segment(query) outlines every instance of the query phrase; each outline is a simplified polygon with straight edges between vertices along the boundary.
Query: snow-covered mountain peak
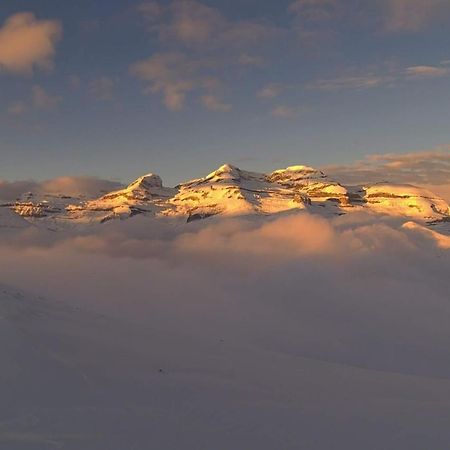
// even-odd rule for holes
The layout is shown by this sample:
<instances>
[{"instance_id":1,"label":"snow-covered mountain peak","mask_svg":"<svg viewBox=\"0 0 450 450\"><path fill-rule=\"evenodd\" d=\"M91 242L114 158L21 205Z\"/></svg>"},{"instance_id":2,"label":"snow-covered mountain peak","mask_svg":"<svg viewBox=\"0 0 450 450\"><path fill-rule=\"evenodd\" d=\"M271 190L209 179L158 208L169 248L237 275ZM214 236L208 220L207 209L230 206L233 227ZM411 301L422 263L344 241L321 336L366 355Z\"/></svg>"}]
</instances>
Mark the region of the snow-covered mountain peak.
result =
<instances>
[{"instance_id":1,"label":"snow-covered mountain peak","mask_svg":"<svg viewBox=\"0 0 450 450\"><path fill-rule=\"evenodd\" d=\"M239 176L241 170L237 167L233 165L227 163L219 167L219 168L207 175L207 179L215 177L218 177L222 175L226 176L227 175L235 175Z\"/></svg>"},{"instance_id":2,"label":"snow-covered mountain peak","mask_svg":"<svg viewBox=\"0 0 450 450\"><path fill-rule=\"evenodd\" d=\"M284 169L280 169L273 172L268 176L275 181L282 180L285 178L293 180L318 179L324 179L328 177L321 171L312 167L300 165L294 165L296 166L291 166Z\"/></svg>"},{"instance_id":3,"label":"snow-covered mountain peak","mask_svg":"<svg viewBox=\"0 0 450 450\"><path fill-rule=\"evenodd\" d=\"M205 178L201 179L203 181L210 182L229 183L233 184L247 181L256 180L263 181L264 175L259 173L253 172L245 171L241 169L236 166L229 164L224 164L216 170L207 175Z\"/></svg>"},{"instance_id":4,"label":"snow-covered mountain peak","mask_svg":"<svg viewBox=\"0 0 450 450\"><path fill-rule=\"evenodd\" d=\"M127 190L132 191L138 189L146 189L148 190L152 188L163 188L163 183L161 177L156 174L150 173L140 177L129 185L128 184Z\"/></svg>"},{"instance_id":5,"label":"snow-covered mountain peak","mask_svg":"<svg viewBox=\"0 0 450 450\"><path fill-rule=\"evenodd\" d=\"M298 210L307 209L311 212L328 216L348 214L355 211L366 211L394 216L411 218L423 223L450 223L450 209L447 202L427 190L415 186L392 183L383 183L361 186L345 186L329 177L320 170L309 166L297 165L277 170L267 174L247 171L230 164L225 164L206 176L182 183L174 188L164 187L161 178L152 172L141 176L126 187L106 194L99 198L90 201L60 195L41 198L29 194L23 201L2 205L14 215L0 217L0 222L8 223L18 214L32 224L42 224L52 229L73 224L101 223L114 219L125 219L139 214L151 218L176 218L189 221L217 215L238 216L259 214L268 215Z\"/></svg>"}]
</instances>

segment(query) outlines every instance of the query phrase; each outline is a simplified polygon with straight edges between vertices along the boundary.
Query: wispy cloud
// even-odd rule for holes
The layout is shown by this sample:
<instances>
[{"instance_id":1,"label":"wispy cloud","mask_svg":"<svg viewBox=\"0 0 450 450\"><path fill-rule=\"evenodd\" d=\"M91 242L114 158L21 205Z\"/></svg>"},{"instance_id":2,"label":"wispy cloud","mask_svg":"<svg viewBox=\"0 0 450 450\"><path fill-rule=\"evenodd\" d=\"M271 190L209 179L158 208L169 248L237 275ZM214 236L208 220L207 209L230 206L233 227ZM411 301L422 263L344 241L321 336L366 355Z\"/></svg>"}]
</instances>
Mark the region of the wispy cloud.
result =
<instances>
[{"instance_id":1,"label":"wispy cloud","mask_svg":"<svg viewBox=\"0 0 450 450\"><path fill-rule=\"evenodd\" d=\"M356 89L370 89L393 82L396 79L390 75L388 76L378 75L372 72L355 76L343 76L334 78L317 80L307 85L307 89L327 90L331 91L335 90Z\"/></svg>"},{"instance_id":2,"label":"wispy cloud","mask_svg":"<svg viewBox=\"0 0 450 450\"><path fill-rule=\"evenodd\" d=\"M61 96L51 94L45 90L42 86L34 85L31 90L31 95L28 99L15 101L10 104L7 109L7 113L12 116L20 116L32 111L40 110L43 111L52 111L56 110L63 99Z\"/></svg>"},{"instance_id":3,"label":"wispy cloud","mask_svg":"<svg viewBox=\"0 0 450 450\"><path fill-rule=\"evenodd\" d=\"M385 16L384 21L385 30L389 32L417 32L422 30L436 21L446 19L450 19L450 6L448 0L385 0L384 5Z\"/></svg>"},{"instance_id":4,"label":"wispy cloud","mask_svg":"<svg viewBox=\"0 0 450 450\"><path fill-rule=\"evenodd\" d=\"M265 86L261 89L256 94L258 98L268 99L272 99L278 97L286 88L287 87L282 84L278 83L272 83Z\"/></svg>"},{"instance_id":5,"label":"wispy cloud","mask_svg":"<svg viewBox=\"0 0 450 450\"><path fill-rule=\"evenodd\" d=\"M393 86L397 84L412 81L416 81L433 78L442 78L450 76L450 68L442 63L438 65L418 65L401 68L395 67L389 67L385 69L372 69L365 72L351 73L333 78L321 79L309 83L306 88L310 90L326 90L330 91L339 90L361 90L377 88L383 86Z\"/></svg>"},{"instance_id":6,"label":"wispy cloud","mask_svg":"<svg viewBox=\"0 0 450 450\"><path fill-rule=\"evenodd\" d=\"M35 68L47 70L52 69L56 43L61 37L62 31L62 27L58 21L52 20L39 20L31 13L19 13L8 18L4 24L0 29L0 72L5 71L13 73L30 75Z\"/></svg>"},{"instance_id":7,"label":"wispy cloud","mask_svg":"<svg viewBox=\"0 0 450 450\"><path fill-rule=\"evenodd\" d=\"M37 85L32 87L32 101L33 105L36 109L47 110L52 110L56 109L62 100L62 97L60 96L53 95L47 92L43 87Z\"/></svg>"},{"instance_id":8,"label":"wispy cloud","mask_svg":"<svg viewBox=\"0 0 450 450\"><path fill-rule=\"evenodd\" d=\"M297 108L285 105L278 105L271 111L271 115L274 117L280 118L289 119L295 118L298 114L298 110Z\"/></svg>"},{"instance_id":9,"label":"wispy cloud","mask_svg":"<svg viewBox=\"0 0 450 450\"><path fill-rule=\"evenodd\" d=\"M24 101L15 101L9 105L7 109L7 113L12 116L19 116L25 114L28 110L29 109L27 105Z\"/></svg>"},{"instance_id":10,"label":"wispy cloud","mask_svg":"<svg viewBox=\"0 0 450 450\"><path fill-rule=\"evenodd\" d=\"M89 88L91 93L99 100L109 102L114 100L114 92L116 81L111 78L106 76L102 76L93 80L90 84Z\"/></svg>"},{"instance_id":11,"label":"wispy cloud","mask_svg":"<svg viewBox=\"0 0 450 450\"><path fill-rule=\"evenodd\" d=\"M231 111L232 107L232 105L224 102L220 98L213 94L208 94L201 97L202 104L203 104L205 108L211 111L222 112L226 112Z\"/></svg>"},{"instance_id":12,"label":"wispy cloud","mask_svg":"<svg viewBox=\"0 0 450 450\"><path fill-rule=\"evenodd\" d=\"M147 59L136 62L131 68L131 73L147 83L145 93L162 94L164 106L171 111L182 111L190 94L199 99L201 104L209 110L219 112L230 111L231 105L222 99L221 87L224 72L248 70L262 67L265 61L258 51L281 32L280 28L267 21L256 19L234 20L228 18L218 9L195 0L175 1L167 2L148 1L139 5L138 10L146 23L149 31L155 35L160 50ZM208 82L213 77L217 82L215 87L210 86Z\"/></svg>"},{"instance_id":13,"label":"wispy cloud","mask_svg":"<svg viewBox=\"0 0 450 450\"><path fill-rule=\"evenodd\" d=\"M348 165L330 165L323 168L326 172L344 182L358 184L383 181L416 184L428 187L437 193L442 195L450 202L450 145L426 151L399 154L395 153L369 155L364 160Z\"/></svg>"},{"instance_id":14,"label":"wispy cloud","mask_svg":"<svg viewBox=\"0 0 450 450\"><path fill-rule=\"evenodd\" d=\"M230 20L217 9L195 0L188 0L182 1L174 0L167 5L153 1L143 3L137 8L148 22L150 30L156 33L162 41L176 41L188 47L236 47L241 50L254 44L260 44L262 39L271 38L278 30L275 26L260 20Z\"/></svg>"},{"instance_id":15,"label":"wispy cloud","mask_svg":"<svg viewBox=\"0 0 450 450\"><path fill-rule=\"evenodd\" d=\"M162 93L164 105L171 111L179 111L183 109L187 94L193 90L198 84L198 71L202 65L199 61L194 62L182 53L160 53L154 55L146 60L135 63L131 68L131 73L149 84L146 93Z\"/></svg>"},{"instance_id":16,"label":"wispy cloud","mask_svg":"<svg viewBox=\"0 0 450 450\"><path fill-rule=\"evenodd\" d=\"M430 66L423 65L419 66L406 67L405 71L405 76L412 78L437 78L446 77L450 75L450 67L436 66Z\"/></svg>"},{"instance_id":17,"label":"wispy cloud","mask_svg":"<svg viewBox=\"0 0 450 450\"><path fill-rule=\"evenodd\" d=\"M147 83L146 94L162 94L164 104L169 111L180 111L184 108L188 94L195 92L200 98L201 103L209 110L219 112L230 111L231 105L222 101L222 82L214 74L215 70L222 65L220 61L210 58L205 59L192 57L178 52L157 53L148 59L135 63L130 69L132 74Z\"/></svg>"},{"instance_id":18,"label":"wispy cloud","mask_svg":"<svg viewBox=\"0 0 450 450\"><path fill-rule=\"evenodd\" d=\"M337 0L296 0L288 6L288 10L293 13L298 14L303 20L311 22L319 22L328 21L334 19L340 10L340 2Z\"/></svg>"}]
</instances>

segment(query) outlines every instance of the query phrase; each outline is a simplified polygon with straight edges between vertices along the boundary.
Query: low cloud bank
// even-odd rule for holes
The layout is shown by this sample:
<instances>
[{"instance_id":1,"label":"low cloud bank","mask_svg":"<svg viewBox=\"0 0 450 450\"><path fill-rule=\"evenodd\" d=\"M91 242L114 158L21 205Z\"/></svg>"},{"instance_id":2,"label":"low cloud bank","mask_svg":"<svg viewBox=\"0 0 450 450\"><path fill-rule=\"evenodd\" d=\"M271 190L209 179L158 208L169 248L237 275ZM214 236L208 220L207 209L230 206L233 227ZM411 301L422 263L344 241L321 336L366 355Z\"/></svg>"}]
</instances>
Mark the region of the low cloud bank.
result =
<instances>
[{"instance_id":1,"label":"low cloud bank","mask_svg":"<svg viewBox=\"0 0 450 450\"><path fill-rule=\"evenodd\" d=\"M2 281L86 307L152 321L155 317L178 329L191 330L207 318L205 327L213 326L227 335L231 320L235 325L233 333L242 333L283 351L374 369L450 377L450 362L446 343L449 339L450 304L448 300L450 257L448 246L442 245L438 233L426 233L419 227L403 226L401 221L387 218L382 220L369 214L359 214L328 220L301 213L266 221L261 219L212 220L190 225L168 225L137 217L128 221L111 223L83 233L55 233L34 229L15 232L1 243L0 266Z\"/></svg>"},{"instance_id":2,"label":"low cloud bank","mask_svg":"<svg viewBox=\"0 0 450 450\"><path fill-rule=\"evenodd\" d=\"M70 196L82 196L92 198L115 189L119 189L122 185L117 182L91 177L82 176L74 177L66 176L39 182L31 180L26 181L10 181L0 180L0 201L13 201L19 198L24 194L28 192L32 192L39 195L44 194L62 194Z\"/></svg>"}]
</instances>

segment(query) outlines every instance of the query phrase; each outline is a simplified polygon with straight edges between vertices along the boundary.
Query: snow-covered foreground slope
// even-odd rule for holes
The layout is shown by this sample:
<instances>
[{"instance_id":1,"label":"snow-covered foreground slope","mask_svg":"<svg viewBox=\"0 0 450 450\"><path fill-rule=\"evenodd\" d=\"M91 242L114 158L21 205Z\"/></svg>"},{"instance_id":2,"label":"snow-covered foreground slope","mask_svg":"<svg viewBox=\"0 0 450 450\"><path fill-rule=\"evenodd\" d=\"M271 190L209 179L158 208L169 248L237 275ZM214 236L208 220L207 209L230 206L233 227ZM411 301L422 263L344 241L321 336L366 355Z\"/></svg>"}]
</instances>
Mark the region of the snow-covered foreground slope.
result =
<instances>
[{"instance_id":1,"label":"snow-covered foreground slope","mask_svg":"<svg viewBox=\"0 0 450 450\"><path fill-rule=\"evenodd\" d=\"M220 288L207 299L195 299L191 288L184 289L189 307L178 300L146 297L147 306L143 308L138 298L128 299L127 313L118 315L92 313L0 287L0 448L11 450L45 450L49 449L88 450L158 449L167 450L212 448L216 450L331 449L364 450L415 450L447 448L450 443L450 366L445 339L450 335L440 336L444 320L437 320L435 333L418 314L423 306L411 302L407 315L419 323L394 331L400 322L394 302L389 307L391 318L385 323L382 335L367 325L379 326L378 308L353 306L349 317L359 323L349 324L340 308L347 308L358 290L348 292L349 300L333 307L334 294L318 299L313 296L328 289L301 289L296 299L289 299L288 290L280 285L277 298L266 295L225 298L233 291ZM315 314L325 306L333 308L327 313ZM436 294L427 300L436 307ZM379 308L385 308L387 303L381 301ZM261 294L262 287L256 287L257 294Z\"/></svg>"},{"instance_id":2,"label":"snow-covered foreground slope","mask_svg":"<svg viewBox=\"0 0 450 450\"><path fill-rule=\"evenodd\" d=\"M34 224L56 230L73 226L103 223L116 219L125 219L138 215L154 219L177 219L187 222L219 215L223 216L270 215L291 211L304 210L327 217L366 211L378 214L409 218L424 223L430 223L450 220L449 205L442 199L426 190L415 186L391 183L382 183L364 186L343 186L320 171L306 166L293 166L266 174L245 171L227 163L205 177L183 183L174 188L165 188L159 175L151 174L140 177L124 189L106 194L97 199L83 200L63 195L44 196L41 200L32 194L18 202L4 205L3 209L7 208Z\"/></svg>"}]
</instances>

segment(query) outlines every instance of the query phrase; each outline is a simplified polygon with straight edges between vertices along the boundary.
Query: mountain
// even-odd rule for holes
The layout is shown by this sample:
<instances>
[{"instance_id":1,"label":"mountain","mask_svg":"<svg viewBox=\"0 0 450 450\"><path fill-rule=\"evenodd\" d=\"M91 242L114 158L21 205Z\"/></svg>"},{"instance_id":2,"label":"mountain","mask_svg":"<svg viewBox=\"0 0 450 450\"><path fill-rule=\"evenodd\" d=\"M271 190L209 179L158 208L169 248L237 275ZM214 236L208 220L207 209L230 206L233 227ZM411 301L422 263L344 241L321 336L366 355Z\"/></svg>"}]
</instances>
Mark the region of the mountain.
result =
<instances>
[{"instance_id":1,"label":"mountain","mask_svg":"<svg viewBox=\"0 0 450 450\"><path fill-rule=\"evenodd\" d=\"M125 188L108 193L97 199L80 199L61 194L38 198L30 193L17 202L3 205L0 223L11 222L13 216L35 225L58 229L62 227L104 223L116 219L126 219L140 214L150 218L177 218L189 222L214 216L269 215L288 211L301 210L328 216L343 215L358 211L368 211L375 214L403 217L430 224L450 222L450 207L445 201L427 190L416 186L386 182L359 186L345 186L315 168L300 165L278 170L268 174L246 171L230 164L226 164L204 177L183 183L173 188L164 186L160 177L152 173L142 176Z\"/></svg>"}]
</instances>

